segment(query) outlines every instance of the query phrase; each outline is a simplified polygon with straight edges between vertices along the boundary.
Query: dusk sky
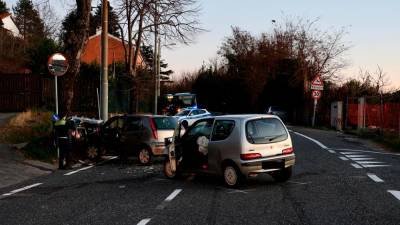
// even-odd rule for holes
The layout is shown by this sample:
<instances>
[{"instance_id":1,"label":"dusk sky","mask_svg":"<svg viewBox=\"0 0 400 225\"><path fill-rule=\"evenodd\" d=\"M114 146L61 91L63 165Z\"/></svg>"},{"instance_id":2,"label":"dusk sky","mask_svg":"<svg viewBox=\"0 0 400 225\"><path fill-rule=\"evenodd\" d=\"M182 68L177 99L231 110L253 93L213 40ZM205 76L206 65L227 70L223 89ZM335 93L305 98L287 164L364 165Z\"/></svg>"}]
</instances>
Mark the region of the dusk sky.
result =
<instances>
[{"instance_id":1,"label":"dusk sky","mask_svg":"<svg viewBox=\"0 0 400 225\"><path fill-rule=\"evenodd\" d=\"M278 1L256 0L243 1L237 0L201 0L200 4L202 9L200 19L203 27L209 31L198 35L194 44L188 46L178 45L171 49L162 48L162 58L166 59L170 66L175 72L175 77L179 77L182 72L195 70L200 68L202 64L217 56L217 51L225 37L231 35L231 26L237 26L252 33L256 36L263 32L269 32L273 26L271 20L279 21L288 16L310 19L320 18L317 26L323 30L346 27L348 32L344 40L352 47L348 52L346 57L350 63L349 67L342 71L343 75L347 77L356 77L360 68L375 71L378 64L382 67L389 77L392 87L400 87L400 65L398 57L400 50L400 2L392 0L381 1L371 0L356 0L346 1L342 0L328 1L307 0L295 1L284 0ZM71 0L50 0L51 4L60 14L64 14L75 2ZM11 7L17 0L6 0L7 6ZM99 1L94 0L94 5Z\"/></svg>"}]
</instances>

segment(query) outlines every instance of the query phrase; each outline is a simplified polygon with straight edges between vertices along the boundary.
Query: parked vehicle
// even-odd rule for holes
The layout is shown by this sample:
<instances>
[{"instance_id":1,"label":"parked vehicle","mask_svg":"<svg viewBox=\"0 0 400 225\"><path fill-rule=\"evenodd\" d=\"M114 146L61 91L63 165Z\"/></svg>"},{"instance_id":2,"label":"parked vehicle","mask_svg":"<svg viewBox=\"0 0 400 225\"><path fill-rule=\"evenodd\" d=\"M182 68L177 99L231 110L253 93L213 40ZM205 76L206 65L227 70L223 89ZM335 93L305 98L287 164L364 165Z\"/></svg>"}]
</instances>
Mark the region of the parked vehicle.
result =
<instances>
[{"instance_id":1,"label":"parked vehicle","mask_svg":"<svg viewBox=\"0 0 400 225\"><path fill-rule=\"evenodd\" d=\"M272 115L227 115L201 119L197 121L182 135L181 123L176 127L173 137L165 140L167 157L164 164L164 173L169 178L174 178L178 176L182 173L189 172L208 173L222 175L227 186L232 187L236 186L246 178L252 176L256 176L261 173L269 173L276 181L283 182L288 180L291 176L293 167L295 163L295 156L291 139L287 129L280 119L276 116Z\"/></svg>"},{"instance_id":2,"label":"parked vehicle","mask_svg":"<svg viewBox=\"0 0 400 225\"><path fill-rule=\"evenodd\" d=\"M142 164L149 164L151 161L153 156L159 156L163 154L165 146L164 141L165 138L173 136L174 130L177 124L177 120L173 117L154 115L125 115L121 116L116 116L109 119L104 125L102 129L102 136L104 145L108 151L113 151L123 157L134 155L138 157L139 162Z\"/></svg>"},{"instance_id":3,"label":"parked vehicle","mask_svg":"<svg viewBox=\"0 0 400 225\"><path fill-rule=\"evenodd\" d=\"M287 114L286 110L285 110L282 108L278 106L270 106L266 111L267 114L275 115L279 117L281 120L286 121L287 119Z\"/></svg>"},{"instance_id":4,"label":"parked vehicle","mask_svg":"<svg viewBox=\"0 0 400 225\"><path fill-rule=\"evenodd\" d=\"M205 109L183 109L174 116L174 117L178 119L178 121L186 121L187 125L190 125L195 121L201 118L202 118L212 115Z\"/></svg>"}]
</instances>

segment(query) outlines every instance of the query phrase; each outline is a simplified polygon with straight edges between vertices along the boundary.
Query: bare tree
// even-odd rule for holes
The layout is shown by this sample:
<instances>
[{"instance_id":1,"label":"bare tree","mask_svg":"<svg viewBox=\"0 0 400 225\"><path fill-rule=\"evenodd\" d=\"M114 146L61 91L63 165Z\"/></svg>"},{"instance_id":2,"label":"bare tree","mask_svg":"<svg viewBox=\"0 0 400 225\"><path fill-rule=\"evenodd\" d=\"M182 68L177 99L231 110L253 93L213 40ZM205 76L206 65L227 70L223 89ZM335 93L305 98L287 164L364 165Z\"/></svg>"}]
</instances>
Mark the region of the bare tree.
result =
<instances>
[{"instance_id":1,"label":"bare tree","mask_svg":"<svg viewBox=\"0 0 400 225\"><path fill-rule=\"evenodd\" d=\"M121 35L124 39L125 57L126 65L130 75L135 76L137 67L137 63L140 51L140 47L142 44L144 39L149 39L150 34L154 29L157 26L159 34L162 36L165 41L178 41L182 43L187 44L191 42L194 34L202 30L197 19L199 10L196 4L196 0L118 0L117 10L119 11Z\"/></svg>"},{"instance_id":2,"label":"bare tree","mask_svg":"<svg viewBox=\"0 0 400 225\"><path fill-rule=\"evenodd\" d=\"M35 5L36 10L38 11L41 19L43 20L44 24L44 33L53 39L55 39L59 36L60 26L61 22L59 17L56 14L53 8L52 8L49 0L46 0L41 2L37 2Z\"/></svg>"},{"instance_id":3,"label":"bare tree","mask_svg":"<svg viewBox=\"0 0 400 225\"><path fill-rule=\"evenodd\" d=\"M65 48L65 52L69 61L70 66L67 74L63 78L64 87L64 91L63 100L65 109L64 113L67 114L71 113L72 102L74 95L74 83L79 72L82 52L86 45L88 40L89 34L89 28L91 5L91 0L76 0L76 15L74 23L74 29L67 32L64 41Z\"/></svg>"}]
</instances>

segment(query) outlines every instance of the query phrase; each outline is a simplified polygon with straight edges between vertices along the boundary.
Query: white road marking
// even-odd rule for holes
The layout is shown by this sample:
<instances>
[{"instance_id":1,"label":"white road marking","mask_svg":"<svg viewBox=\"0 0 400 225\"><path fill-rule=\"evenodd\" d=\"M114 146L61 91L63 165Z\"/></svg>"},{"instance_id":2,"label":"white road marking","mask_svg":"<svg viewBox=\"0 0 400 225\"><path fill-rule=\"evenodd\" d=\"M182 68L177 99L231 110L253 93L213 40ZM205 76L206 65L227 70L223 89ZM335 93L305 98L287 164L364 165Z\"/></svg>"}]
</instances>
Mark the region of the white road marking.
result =
<instances>
[{"instance_id":1,"label":"white road marking","mask_svg":"<svg viewBox=\"0 0 400 225\"><path fill-rule=\"evenodd\" d=\"M294 133L307 139L313 142L319 146L324 149L328 149L328 147L324 145L320 142L314 139L300 133L296 132L294 132Z\"/></svg>"},{"instance_id":2,"label":"white road marking","mask_svg":"<svg viewBox=\"0 0 400 225\"><path fill-rule=\"evenodd\" d=\"M332 150L328 150L329 152L335 154L336 152Z\"/></svg>"},{"instance_id":3,"label":"white road marking","mask_svg":"<svg viewBox=\"0 0 400 225\"><path fill-rule=\"evenodd\" d=\"M339 152L344 155L348 155L357 154L357 152Z\"/></svg>"},{"instance_id":4,"label":"white road marking","mask_svg":"<svg viewBox=\"0 0 400 225\"><path fill-rule=\"evenodd\" d=\"M355 168L359 169L362 168L361 166L355 163L350 164Z\"/></svg>"},{"instance_id":5,"label":"white road marking","mask_svg":"<svg viewBox=\"0 0 400 225\"><path fill-rule=\"evenodd\" d=\"M348 158L344 157L338 157L342 160L345 161L350 160Z\"/></svg>"},{"instance_id":6,"label":"white road marking","mask_svg":"<svg viewBox=\"0 0 400 225\"><path fill-rule=\"evenodd\" d=\"M385 182L383 180L376 175L371 173L367 173L367 176L374 181L379 183L380 182Z\"/></svg>"},{"instance_id":7,"label":"white road marking","mask_svg":"<svg viewBox=\"0 0 400 225\"><path fill-rule=\"evenodd\" d=\"M351 158L352 160L357 161L362 161L369 160L373 160L376 158Z\"/></svg>"},{"instance_id":8,"label":"white road marking","mask_svg":"<svg viewBox=\"0 0 400 225\"><path fill-rule=\"evenodd\" d=\"M400 191L392 190L388 190L389 194L390 193L399 200L400 200Z\"/></svg>"},{"instance_id":9,"label":"white road marking","mask_svg":"<svg viewBox=\"0 0 400 225\"><path fill-rule=\"evenodd\" d=\"M366 155L345 155L346 157L351 158L357 158L366 157L370 157Z\"/></svg>"},{"instance_id":10,"label":"white road marking","mask_svg":"<svg viewBox=\"0 0 400 225\"><path fill-rule=\"evenodd\" d=\"M163 201L167 201L168 202L173 200L182 190L183 189L176 189Z\"/></svg>"},{"instance_id":11,"label":"white road marking","mask_svg":"<svg viewBox=\"0 0 400 225\"><path fill-rule=\"evenodd\" d=\"M43 183L36 183L31 185L18 189L14 190L8 193L2 194L4 196L9 196L19 192L23 192L22 191L30 189L37 186L41 185Z\"/></svg>"},{"instance_id":12,"label":"white road marking","mask_svg":"<svg viewBox=\"0 0 400 225\"><path fill-rule=\"evenodd\" d=\"M143 219L136 225L146 225L149 221L150 223L151 218L145 218L147 219Z\"/></svg>"},{"instance_id":13,"label":"white road marking","mask_svg":"<svg viewBox=\"0 0 400 225\"><path fill-rule=\"evenodd\" d=\"M77 173L81 171L89 169L95 166L93 165L85 167L84 167L80 169L73 171L69 172L63 175L67 176Z\"/></svg>"},{"instance_id":14,"label":"white road marking","mask_svg":"<svg viewBox=\"0 0 400 225\"><path fill-rule=\"evenodd\" d=\"M370 165L366 164L368 165L361 165L365 168L369 168L380 167L390 167L390 165Z\"/></svg>"},{"instance_id":15,"label":"white road marking","mask_svg":"<svg viewBox=\"0 0 400 225\"><path fill-rule=\"evenodd\" d=\"M97 165L101 165L111 160L118 158L118 156L107 156L106 160L103 161L99 163L97 163Z\"/></svg>"},{"instance_id":16,"label":"white road marking","mask_svg":"<svg viewBox=\"0 0 400 225\"><path fill-rule=\"evenodd\" d=\"M355 152L372 153L376 154L391 155L400 156L400 154L398 153L391 153L383 152L379 152L368 150L361 150L340 148L330 148L335 150L338 151L344 151ZM346 153L341 153L344 154Z\"/></svg>"},{"instance_id":17,"label":"white road marking","mask_svg":"<svg viewBox=\"0 0 400 225\"><path fill-rule=\"evenodd\" d=\"M360 165L367 164L383 164L384 162L369 161L357 161L357 163L362 164Z\"/></svg>"}]
</instances>

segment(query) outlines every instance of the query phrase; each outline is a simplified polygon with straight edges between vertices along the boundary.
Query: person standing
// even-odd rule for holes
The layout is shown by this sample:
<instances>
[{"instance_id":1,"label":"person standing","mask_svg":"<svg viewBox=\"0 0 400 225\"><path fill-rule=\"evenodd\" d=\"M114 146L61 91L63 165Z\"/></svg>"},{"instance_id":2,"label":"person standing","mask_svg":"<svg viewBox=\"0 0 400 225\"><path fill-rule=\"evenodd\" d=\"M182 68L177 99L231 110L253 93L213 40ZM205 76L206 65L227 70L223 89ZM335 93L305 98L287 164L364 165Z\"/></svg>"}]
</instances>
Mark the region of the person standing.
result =
<instances>
[{"instance_id":1,"label":"person standing","mask_svg":"<svg viewBox=\"0 0 400 225\"><path fill-rule=\"evenodd\" d=\"M72 129L73 129L72 125L73 121L67 120L65 116L63 118L55 122L54 126L56 137L57 145L59 149L59 169L68 169L71 167L70 162L71 164L71 160L72 140L73 142L72 133Z\"/></svg>"}]
</instances>

